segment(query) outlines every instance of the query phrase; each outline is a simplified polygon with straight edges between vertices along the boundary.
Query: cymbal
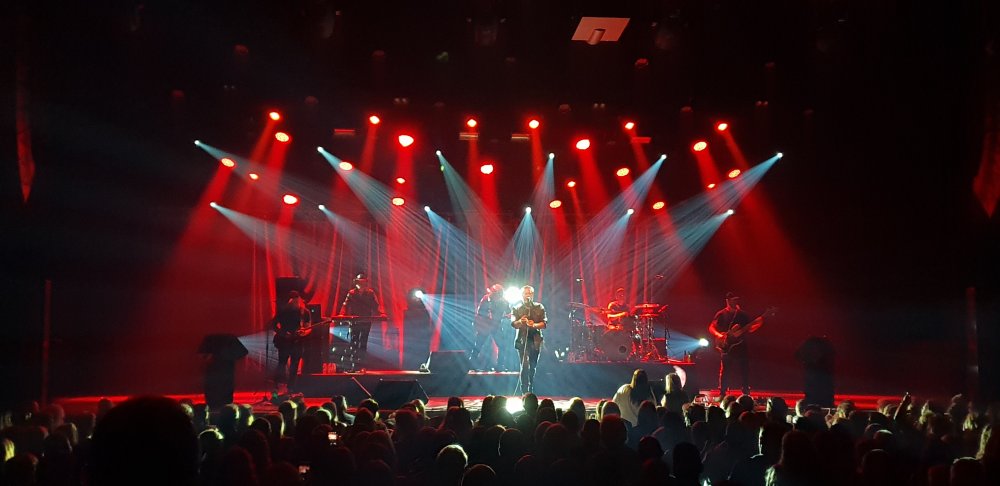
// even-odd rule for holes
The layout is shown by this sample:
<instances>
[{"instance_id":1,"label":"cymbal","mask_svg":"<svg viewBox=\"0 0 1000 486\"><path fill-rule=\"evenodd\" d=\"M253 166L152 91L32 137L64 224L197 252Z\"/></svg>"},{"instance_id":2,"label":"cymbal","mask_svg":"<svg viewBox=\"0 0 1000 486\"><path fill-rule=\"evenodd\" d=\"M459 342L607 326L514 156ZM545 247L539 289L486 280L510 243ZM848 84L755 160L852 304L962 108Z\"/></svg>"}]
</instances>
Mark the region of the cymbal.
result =
<instances>
[{"instance_id":1,"label":"cymbal","mask_svg":"<svg viewBox=\"0 0 1000 486\"><path fill-rule=\"evenodd\" d=\"M641 304L638 304L634 306L634 308L639 309L653 309L658 308L662 305L654 303L653 303L645 303Z\"/></svg>"}]
</instances>

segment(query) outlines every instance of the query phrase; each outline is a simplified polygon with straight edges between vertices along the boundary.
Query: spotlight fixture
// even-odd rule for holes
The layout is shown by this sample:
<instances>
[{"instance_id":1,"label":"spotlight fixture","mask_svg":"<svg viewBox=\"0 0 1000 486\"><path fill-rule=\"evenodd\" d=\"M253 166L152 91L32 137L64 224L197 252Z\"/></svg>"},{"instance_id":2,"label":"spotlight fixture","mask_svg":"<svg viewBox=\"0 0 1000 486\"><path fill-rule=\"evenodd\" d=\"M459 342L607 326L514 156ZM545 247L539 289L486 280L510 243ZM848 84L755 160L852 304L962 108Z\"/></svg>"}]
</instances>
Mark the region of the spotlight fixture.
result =
<instances>
[{"instance_id":1,"label":"spotlight fixture","mask_svg":"<svg viewBox=\"0 0 1000 486\"><path fill-rule=\"evenodd\" d=\"M423 209L424 209L424 211L429 213L431 210L431 208L430 207L425 205Z\"/></svg>"},{"instance_id":2,"label":"spotlight fixture","mask_svg":"<svg viewBox=\"0 0 1000 486\"><path fill-rule=\"evenodd\" d=\"M692 148L695 152L699 152L704 151L707 147L707 143L704 141L698 141L693 144Z\"/></svg>"},{"instance_id":3,"label":"spotlight fixture","mask_svg":"<svg viewBox=\"0 0 1000 486\"><path fill-rule=\"evenodd\" d=\"M287 133L283 132L278 132L275 134L275 138L278 142L285 143L289 142L291 138Z\"/></svg>"},{"instance_id":4,"label":"spotlight fixture","mask_svg":"<svg viewBox=\"0 0 1000 486\"><path fill-rule=\"evenodd\" d=\"M340 169L345 171L349 171L353 170L353 164L347 161L343 161L338 164L338 165Z\"/></svg>"},{"instance_id":5,"label":"spotlight fixture","mask_svg":"<svg viewBox=\"0 0 1000 486\"><path fill-rule=\"evenodd\" d=\"M483 174L488 175L493 173L494 172L494 168L493 164L489 163L485 163L487 164L483 164L480 168L480 172Z\"/></svg>"},{"instance_id":6,"label":"spotlight fixture","mask_svg":"<svg viewBox=\"0 0 1000 486\"><path fill-rule=\"evenodd\" d=\"M471 128L475 128L478 124L477 120L473 118L469 118L466 122L467 127Z\"/></svg>"},{"instance_id":7,"label":"spotlight fixture","mask_svg":"<svg viewBox=\"0 0 1000 486\"><path fill-rule=\"evenodd\" d=\"M717 131L722 132L726 131L728 128L728 123L724 122L719 122L716 126Z\"/></svg>"},{"instance_id":8,"label":"spotlight fixture","mask_svg":"<svg viewBox=\"0 0 1000 486\"><path fill-rule=\"evenodd\" d=\"M412 136L405 134L398 136L398 141L401 146L405 148L410 146L414 143L414 139Z\"/></svg>"},{"instance_id":9,"label":"spotlight fixture","mask_svg":"<svg viewBox=\"0 0 1000 486\"><path fill-rule=\"evenodd\" d=\"M225 157L221 159L220 158L220 163L224 166L228 168L232 168L236 166L236 162L231 159L232 158Z\"/></svg>"},{"instance_id":10,"label":"spotlight fixture","mask_svg":"<svg viewBox=\"0 0 1000 486\"><path fill-rule=\"evenodd\" d=\"M633 215L635 211L634 209L630 208L626 211L627 215Z\"/></svg>"},{"instance_id":11,"label":"spotlight fixture","mask_svg":"<svg viewBox=\"0 0 1000 486\"><path fill-rule=\"evenodd\" d=\"M371 115L368 119L371 125L375 125L379 124L381 120L380 119L379 117L375 115Z\"/></svg>"},{"instance_id":12,"label":"spotlight fixture","mask_svg":"<svg viewBox=\"0 0 1000 486\"><path fill-rule=\"evenodd\" d=\"M577 141L575 145L578 150L586 150L590 148L591 144L590 140L585 138Z\"/></svg>"},{"instance_id":13,"label":"spotlight fixture","mask_svg":"<svg viewBox=\"0 0 1000 486\"><path fill-rule=\"evenodd\" d=\"M739 169L734 169L730 171L729 170L728 174L728 178L732 179L737 177L741 174L741 170Z\"/></svg>"},{"instance_id":14,"label":"spotlight fixture","mask_svg":"<svg viewBox=\"0 0 1000 486\"><path fill-rule=\"evenodd\" d=\"M436 150L435 153L438 156L442 156L442 151L438 150Z\"/></svg>"},{"instance_id":15,"label":"spotlight fixture","mask_svg":"<svg viewBox=\"0 0 1000 486\"><path fill-rule=\"evenodd\" d=\"M406 179L402 177L399 177L395 179L398 184L404 184L406 183Z\"/></svg>"},{"instance_id":16,"label":"spotlight fixture","mask_svg":"<svg viewBox=\"0 0 1000 486\"><path fill-rule=\"evenodd\" d=\"M324 211L326 210L326 206L322 204L320 204L317 206L319 210Z\"/></svg>"},{"instance_id":17,"label":"spotlight fixture","mask_svg":"<svg viewBox=\"0 0 1000 486\"><path fill-rule=\"evenodd\" d=\"M418 299L423 299L425 295L425 294L422 290L418 289L413 292L413 296Z\"/></svg>"},{"instance_id":18,"label":"spotlight fixture","mask_svg":"<svg viewBox=\"0 0 1000 486\"><path fill-rule=\"evenodd\" d=\"M732 209L730 209L725 212L726 215L732 215L736 212Z\"/></svg>"},{"instance_id":19,"label":"spotlight fixture","mask_svg":"<svg viewBox=\"0 0 1000 486\"><path fill-rule=\"evenodd\" d=\"M570 188L575 188L577 184L576 181L572 180L569 180L566 184L567 187Z\"/></svg>"},{"instance_id":20,"label":"spotlight fixture","mask_svg":"<svg viewBox=\"0 0 1000 486\"><path fill-rule=\"evenodd\" d=\"M540 122L536 119L531 119L528 123L529 128L533 129L537 129L540 125Z\"/></svg>"},{"instance_id":21,"label":"spotlight fixture","mask_svg":"<svg viewBox=\"0 0 1000 486\"><path fill-rule=\"evenodd\" d=\"M281 118L281 114L275 111L271 111L268 115L271 120L274 121L279 121Z\"/></svg>"},{"instance_id":22,"label":"spotlight fixture","mask_svg":"<svg viewBox=\"0 0 1000 486\"><path fill-rule=\"evenodd\" d=\"M706 186L707 189L713 189L717 186L716 185L715 183L711 183Z\"/></svg>"},{"instance_id":23,"label":"spotlight fixture","mask_svg":"<svg viewBox=\"0 0 1000 486\"><path fill-rule=\"evenodd\" d=\"M391 199L391 203L395 206L403 206L405 203L405 199L401 197L395 197Z\"/></svg>"},{"instance_id":24,"label":"spotlight fixture","mask_svg":"<svg viewBox=\"0 0 1000 486\"><path fill-rule=\"evenodd\" d=\"M531 207L530 206L525 208L525 212L526 214L530 214L532 211Z\"/></svg>"},{"instance_id":25,"label":"spotlight fixture","mask_svg":"<svg viewBox=\"0 0 1000 486\"><path fill-rule=\"evenodd\" d=\"M704 338L700 338L698 341L698 345L701 347L706 347L709 345L709 341L708 340Z\"/></svg>"},{"instance_id":26,"label":"spotlight fixture","mask_svg":"<svg viewBox=\"0 0 1000 486\"><path fill-rule=\"evenodd\" d=\"M630 172L630 170L626 167L621 167L623 168L619 168L616 172L617 177L623 177L627 176Z\"/></svg>"},{"instance_id":27,"label":"spotlight fixture","mask_svg":"<svg viewBox=\"0 0 1000 486\"><path fill-rule=\"evenodd\" d=\"M635 125L635 123L631 121L627 121L624 125L624 127L625 129L630 131L634 129Z\"/></svg>"},{"instance_id":28,"label":"spotlight fixture","mask_svg":"<svg viewBox=\"0 0 1000 486\"><path fill-rule=\"evenodd\" d=\"M219 207L217 203L213 201L212 201L209 203L210 207L214 208L218 208Z\"/></svg>"},{"instance_id":29,"label":"spotlight fixture","mask_svg":"<svg viewBox=\"0 0 1000 486\"><path fill-rule=\"evenodd\" d=\"M556 199L557 200L554 200L549 203L549 207L553 209L556 209L562 206L562 202L560 200Z\"/></svg>"},{"instance_id":30,"label":"spotlight fixture","mask_svg":"<svg viewBox=\"0 0 1000 486\"><path fill-rule=\"evenodd\" d=\"M783 157L783 153L781 152L777 152L776 155L778 158L782 158Z\"/></svg>"},{"instance_id":31,"label":"spotlight fixture","mask_svg":"<svg viewBox=\"0 0 1000 486\"><path fill-rule=\"evenodd\" d=\"M651 207L655 210L660 210L664 208L665 206L665 202L663 201L656 201Z\"/></svg>"},{"instance_id":32,"label":"spotlight fixture","mask_svg":"<svg viewBox=\"0 0 1000 486\"><path fill-rule=\"evenodd\" d=\"M298 204L299 200L300 199L296 196L291 194L285 194L282 199L285 205L293 205Z\"/></svg>"},{"instance_id":33,"label":"spotlight fixture","mask_svg":"<svg viewBox=\"0 0 1000 486\"><path fill-rule=\"evenodd\" d=\"M554 153L550 152L548 156L550 159L554 159L555 155Z\"/></svg>"},{"instance_id":34,"label":"spotlight fixture","mask_svg":"<svg viewBox=\"0 0 1000 486\"><path fill-rule=\"evenodd\" d=\"M259 180L259 175L256 173L249 173L248 176L251 180L255 181Z\"/></svg>"}]
</instances>

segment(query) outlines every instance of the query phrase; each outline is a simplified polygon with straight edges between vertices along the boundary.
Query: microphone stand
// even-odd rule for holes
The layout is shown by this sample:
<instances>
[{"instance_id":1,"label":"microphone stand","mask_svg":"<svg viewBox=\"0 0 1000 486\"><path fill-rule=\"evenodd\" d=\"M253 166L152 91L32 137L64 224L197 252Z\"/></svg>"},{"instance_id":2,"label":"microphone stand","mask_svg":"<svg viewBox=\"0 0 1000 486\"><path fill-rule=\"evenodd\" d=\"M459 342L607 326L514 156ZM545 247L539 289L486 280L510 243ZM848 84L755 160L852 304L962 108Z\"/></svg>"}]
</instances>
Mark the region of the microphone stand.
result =
<instances>
[{"instance_id":1,"label":"microphone stand","mask_svg":"<svg viewBox=\"0 0 1000 486\"><path fill-rule=\"evenodd\" d=\"M524 328L524 343L521 356L518 379L515 389L515 394L524 394L523 385L523 376L525 365L525 361L529 359L527 353L528 343L530 335L530 328ZM527 312L530 313L530 308Z\"/></svg>"}]
</instances>

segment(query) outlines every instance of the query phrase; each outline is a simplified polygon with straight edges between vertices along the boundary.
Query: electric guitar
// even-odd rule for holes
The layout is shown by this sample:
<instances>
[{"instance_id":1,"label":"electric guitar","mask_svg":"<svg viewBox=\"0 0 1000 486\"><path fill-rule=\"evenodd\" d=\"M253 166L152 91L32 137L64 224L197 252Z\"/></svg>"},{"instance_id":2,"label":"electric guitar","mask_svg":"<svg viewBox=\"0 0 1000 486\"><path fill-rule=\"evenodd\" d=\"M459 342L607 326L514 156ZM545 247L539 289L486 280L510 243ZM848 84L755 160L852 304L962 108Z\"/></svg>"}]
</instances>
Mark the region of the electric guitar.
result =
<instances>
[{"instance_id":1,"label":"electric guitar","mask_svg":"<svg viewBox=\"0 0 1000 486\"><path fill-rule=\"evenodd\" d=\"M714 347L721 353L725 354L729 352L734 348L745 343L745 336L749 330L750 324L743 326L739 324L732 324L729 330L721 333L723 334L716 338ZM777 312L777 307L769 307L759 316L751 321L751 324L757 320L766 316L771 317Z\"/></svg>"},{"instance_id":2,"label":"electric guitar","mask_svg":"<svg viewBox=\"0 0 1000 486\"><path fill-rule=\"evenodd\" d=\"M293 330L286 331L280 330L276 331L273 337L273 343L276 349L281 349L288 344L292 344L311 335L313 328L325 324L332 322L334 318L330 318Z\"/></svg>"}]
</instances>

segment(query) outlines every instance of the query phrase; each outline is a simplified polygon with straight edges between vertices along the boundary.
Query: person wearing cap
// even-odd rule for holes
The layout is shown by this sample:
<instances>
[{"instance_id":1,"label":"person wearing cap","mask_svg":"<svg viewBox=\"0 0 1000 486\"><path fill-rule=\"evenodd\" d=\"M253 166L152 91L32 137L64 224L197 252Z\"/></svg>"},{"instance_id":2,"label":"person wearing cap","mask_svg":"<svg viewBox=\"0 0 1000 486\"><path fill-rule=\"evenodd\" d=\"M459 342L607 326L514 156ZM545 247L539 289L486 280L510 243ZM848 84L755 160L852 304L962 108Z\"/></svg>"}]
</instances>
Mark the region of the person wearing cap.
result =
<instances>
[{"instance_id":1,"label":"person wearing cap","mask_svg":"<svg viewBox=\"0 0 1000 486\"><path fill-rule=\"evenodd\" d=\"M340 311L340 315L350 315L366 317L382 315L379 299L374 290L368 286L368 277L363 273L358 273L354 280L354 286L347 294ZM357 320L352 323L350 329L350 342L352 354L351 366L354 367L363 362L367 352L367 343L373 320Z\"/></svg>"},{"instance_id":2,"label":"person wearing cap","mask_svg":"<svg viewBox=\"0 0 1000 486\"><path fill-rule=\"evenodd\" d=\"M290 388L294 388L299 366L302 359L303 349L303 340L298 338L300 329L306 328L311 321L311 314L298 291L290 291L286 297L286 301L279 306L270 324L275 333L273 342L278 351L278 363L274 372L274 378L275 384L284 383Z\"/></svg>"},{"instance_id":3,"label":"person wearing cap","mask_svg":"<svg viewBox=\"0 0 1000 486\"><path fill-rule=\"evenodd\" d=\"M507 364L507 352L505 342L506 326L502 325L504 318L510 314L510 307L503 294L505 289L498 283L488 288L486 293L481 299L477 307L474 320L475 342L470 358L473 367L479 368L480 363L480 356L484 347L496 345L498 350L495 369L506 370ZM488 351L487 356L493 354ZM488 365L483 368L492 368ZM489 357L484 361L489 362Z\"/></svg>"},{"instance_id":4,"label":"person wearing cap","mask_svg":"<svg viewBox=\"0 0 1000 486\"><path fill-rule=\"evenodd\" d=\"M735 384L735 380L739 380L741 390L745 394L749 394L749 355L748 351L747 334L756 332L763 323L763 316L754 319L746 312L742 310L739 296L733 292L728 292L725 296L725 307L717 312L710 324L708 330L717 339L717 347L722 355L720 365L719 379L720 397L726 395L730 386Z\"/></svg>"}]
</instances>

